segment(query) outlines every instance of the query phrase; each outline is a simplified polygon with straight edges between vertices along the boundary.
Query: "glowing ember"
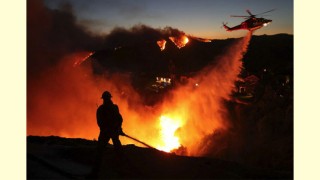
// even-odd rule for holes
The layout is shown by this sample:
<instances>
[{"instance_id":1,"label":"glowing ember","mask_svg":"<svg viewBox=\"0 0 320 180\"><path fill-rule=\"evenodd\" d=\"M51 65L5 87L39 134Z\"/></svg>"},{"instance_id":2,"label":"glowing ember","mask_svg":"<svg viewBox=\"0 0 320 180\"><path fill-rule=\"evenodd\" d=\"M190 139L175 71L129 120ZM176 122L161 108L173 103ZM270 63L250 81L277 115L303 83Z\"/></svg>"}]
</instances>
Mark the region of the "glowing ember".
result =
<instances>
[{"instance_id":1,"label":"glowing ember","mask_svg":"<svg viewBox=\"0 0 320 180\"><path fill-rule=\"evenodd\" d=\"M205 42L212 42L212 40L208 39L201 38L193 37L194 38L198 40L198 41Z\"/></svg>"},{"instance_id":2,"label":"glowing ember","mask_svg":"<svg viewBox=\"0 0 320 180\"><path fill-rule=\"evenodd\" d=\"M163 114L160 118L161 133L162 141L163 142L162 145L158 146L157 149L162 150L166 152L170 152L172 150L180 147L179 137L175 136L175 133L177 129L181 126L181 120L179 119L173 119L167 116L163 116Z\"/></svg>"},{"instance_id":3,"label":"glowing ember","mask_svg":"<svg viewBox=\"0 0 320 180\"><path fill-rule=\"evenodd\" d=\"M183 35L184 36L176 37L169 37L169 38L179 49L185 46L189 41L188 37Z\"/></svg>"},{"instance_id":4,"label":"glowing ember","mask_svg":"<svg viewBox=\"0 0 320 180\"><path fill-rule=\"evenodd\" d=\"M77 58L76 56L76 61L74 62L73 67L75 67L79 65L90 57L94 52L83 52L87 55L83 58L81 58L85 55L82 56L82 53L81 55L82 57Z\"/></svg>"},{"instance_id":5,"label":"glowing ember","mask_svg":"<svg viewBox=\"0 0 320 180\"><path fill-rule=\"evenodd\" d=\"M189 41L189 39L185 36L184 35L183 40L184 45L186 45Z\"/></svg>"},{"instance_id":6,"label":"glowing ember","mask_svg":"<svg viewBox=\"0 0 320 180\"><path fill-rule=\"evenodd\" d=\"M157 43L161 50L162 52L165 48L166 42L166 40L161 40L157 41Z\"/></svg>"}]
</instances>

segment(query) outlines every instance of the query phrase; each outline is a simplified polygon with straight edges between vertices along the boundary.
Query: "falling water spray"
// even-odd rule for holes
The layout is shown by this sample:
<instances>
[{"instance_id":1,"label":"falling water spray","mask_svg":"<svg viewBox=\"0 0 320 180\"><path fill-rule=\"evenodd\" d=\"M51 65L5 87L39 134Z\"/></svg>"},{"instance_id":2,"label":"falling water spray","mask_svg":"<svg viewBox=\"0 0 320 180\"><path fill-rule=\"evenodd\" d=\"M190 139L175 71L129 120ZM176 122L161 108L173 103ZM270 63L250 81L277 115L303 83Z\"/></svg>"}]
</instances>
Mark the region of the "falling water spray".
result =
<instances>
[{"instance_id":1,"label":"falling water spray","mask_svg":"<svg viewBox=\"0 0 320 180\"><path fill-rule=\"evenodd\" d=\"M252 34L248 33L245 37L235 42L217 59L217 63L208 66L204 69L186 85L174 91L172 97L164 102L161 113L169 117L179 117L172 120L176 121L179 119L181 126L176 129L172 136L174 137L178 137L181 145L187 148L188 155L199 156L206 154L209 147L213 146L203 139L217 132L227 132L230 127L230 124L228 118L228 111L224 104L224 100L230 100L232 92L235 88L235 83L242 68L242 60L243 56L247 51ZM162 127L162 129L169 128L171 127ZM196 82L198 86L194 86Z\"/></svg>"}]
</instances>

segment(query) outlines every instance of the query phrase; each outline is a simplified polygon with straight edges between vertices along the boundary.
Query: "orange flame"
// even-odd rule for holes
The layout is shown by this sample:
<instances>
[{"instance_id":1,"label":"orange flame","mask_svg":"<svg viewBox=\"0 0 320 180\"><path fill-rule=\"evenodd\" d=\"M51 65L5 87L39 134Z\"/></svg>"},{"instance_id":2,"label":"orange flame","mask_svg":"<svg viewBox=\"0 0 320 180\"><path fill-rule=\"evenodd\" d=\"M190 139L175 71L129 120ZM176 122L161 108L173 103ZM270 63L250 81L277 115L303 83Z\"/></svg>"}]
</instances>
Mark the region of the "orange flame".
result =
<instances>
[{"instance_id":1,"label":"orange flame","mask_svg":"<svg viewBox=\"0 0 320 180\"><path fill-rule=\"evenodd\" d=\"M169 37L169 38L179 49L185 46L189 41L188 37L184 35L183 35L179 37Z\"/></svg>"},{"instance_id":2,"label":"orange flame","mask_svg":"<svg viewBox=\"0 0 320 180\"><path fill-rule=\"evenodd\" d=\"M166 115L162 115L160 118L161 134L161 138L162 142L161 145L157 146L157 149L162 150L166 152L170 152L172 150L180 147L181 146L179 138L175 134L175 133L179 127L180 129L182 122L182 120L178 118L170 118L170 117Z\"/></svg>"},{"instance_id":3,"label":"orange flame","mask_svg":"<svg viewBox=\"0 0 320 180\"><path fill-rule=\"evenodd\" d=\"M157 43L161 50L162 52L165 48L166 42L166 40L161 40L157 41Z\"/></svg>"}]
</instances>

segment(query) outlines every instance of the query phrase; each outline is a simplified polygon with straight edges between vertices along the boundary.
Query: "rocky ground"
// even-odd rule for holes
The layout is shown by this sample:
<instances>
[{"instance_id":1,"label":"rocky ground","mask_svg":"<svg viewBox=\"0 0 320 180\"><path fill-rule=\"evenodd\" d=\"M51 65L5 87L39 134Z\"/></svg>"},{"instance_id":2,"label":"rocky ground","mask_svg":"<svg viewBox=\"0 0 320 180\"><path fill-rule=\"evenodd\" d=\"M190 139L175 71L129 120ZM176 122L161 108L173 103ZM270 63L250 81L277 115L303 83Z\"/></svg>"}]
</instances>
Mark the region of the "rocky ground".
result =
<instances>
[{"instance_id":1,"label":"rocky ground","mask_svg":"<svg viewBox=\"0 0 320 180\"><path fill-rule=\"evenodd\" d=\"M134 145L124 145L124 155L120 157L115 155L112 145L108 145L106 149L102 162L102 169L98 175L98 179L119 179L117 178L130 179L134 178L143 179L175 179L179 178L186 179L293 179L292 173L275 171L242 165L237 163L218 159L202 157L191 157L181 156L171 153L167 153L153 149L138 147ZM64 138L53 136L44 137L34 136L27 136L27 179L87 179L94 162L96 141L92 141L83 139L68 138Z\"/></svg>"}]
</instances>

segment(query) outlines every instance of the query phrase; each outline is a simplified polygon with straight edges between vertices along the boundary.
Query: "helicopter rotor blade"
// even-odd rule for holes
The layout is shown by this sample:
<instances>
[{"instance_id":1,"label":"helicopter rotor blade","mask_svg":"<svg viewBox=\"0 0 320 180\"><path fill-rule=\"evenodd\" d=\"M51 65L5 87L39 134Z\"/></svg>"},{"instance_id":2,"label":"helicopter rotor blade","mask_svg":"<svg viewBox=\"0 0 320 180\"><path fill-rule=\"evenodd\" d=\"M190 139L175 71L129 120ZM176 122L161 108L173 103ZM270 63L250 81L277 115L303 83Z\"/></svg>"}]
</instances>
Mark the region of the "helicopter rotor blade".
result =
<instances>
[{"instance_id":1,"label":"helicopter rotor blade","mask_svg":"<svg viewBox=\"0 0 320 180\"><path fill-rule=\"evenodd\" d=\"M260 15L276 10L274 9L268 11L261 13L255 15Z\"/></svg>"},{"instance_id":2,"label":"helicopter rotor blade","mask_svg":"<svg viewBox=\"0 0 320 180\"><path fill-rule=\"evenodd\" d=\"M246 12L251 16L256 16L254 15L253 15L249 9L247 9Z\"/></svg>"},{"instance_id":3,"label":"helicopter rotor blade","mask_svg":"<svg viewBox=\"0 0 320 180\"><path fill-rule=\"evenodd\" d=\"M233 15L229 16L232 17L242 17L247 18L251 16L243 16Z\"/></svg>"},{"instance_id":4,"label":"helicopter rotor blade","mask_svg":"<svg viewBox=\"0 0 320 180\"><path fill-rule=\"evenodd\" d=\"M250 10L247 9L246 11L250 16L235 15L231 15L230 17L237 17L248 18L246 19L250 18L254 18L258 15L260 15L276 10L274 9L261 13L257 14L252 14ZM264 16L266 16L265 14Z\"/></svg>"}]
</instances>

